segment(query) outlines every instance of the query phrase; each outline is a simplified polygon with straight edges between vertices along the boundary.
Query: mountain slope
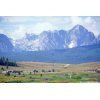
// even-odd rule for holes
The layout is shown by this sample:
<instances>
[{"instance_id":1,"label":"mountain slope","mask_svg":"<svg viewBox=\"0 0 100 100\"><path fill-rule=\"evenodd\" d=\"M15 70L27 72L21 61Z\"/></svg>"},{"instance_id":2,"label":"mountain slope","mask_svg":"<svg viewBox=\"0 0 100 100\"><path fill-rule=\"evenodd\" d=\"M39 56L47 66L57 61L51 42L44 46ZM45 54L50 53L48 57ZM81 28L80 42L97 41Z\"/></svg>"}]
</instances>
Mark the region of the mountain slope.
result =
<instances>
[{"instance_id":1,"label":"mountain slope","mask_svg":"<svg viewBox=\"0 0 100 100\"><path fill-rule=\"evenodd\" d=\"M96 43L97 41L93 33L88 31L88 30L81 25L77 25L70 30L69 31L70 38L69 42L70 40L69 48L81 46L90 45Z\"/></svg>"},{"instance_id":2,"label":"mountain slope","mask_svg":"<svg viewBox=\"0 0 100 100\"><path fill-rule=\"evenodd\" d=\"M11 43L9 38L5 35L4 34L0 34L0 51L12 51L14 47L13 47L12 43Z\"/></svg>"},{"instance_id":3,"label":"mountain slope","mask_svg":"<svg viewBox=\"0 0 100 100\"><path fill-rule=\"evenodd\" d=\"M97 40L100 41L100 35L98 35Z\"/></svg>"},{"instance_id":4,"label":"mountain slope","mask_svg":"<svg viewBox=\"0 0 100 100\"><path fill-rule=\"evenodd\" d=\"M66 31L62 30L56 30L54 31L45 31L41 33L39 37L39 41L40 45L39 46L40 50L47 50L60 49L64 49L68 47L68 43L67 45L69 38L68 40L68 35Z\"/></svg>"},{"instance_id":5,"label":"mountain slope","mask_svg":"<svg viewBox=\"0 0 100 100\"><path fill-rule=\"evenodd\" d=\"M37 35L33 34L28 34L28 33L24 35L26 36L21 39L14 41L13 40L14 47L15 45L15 50L22 50L29 51L33 49L33 42L39 37Z\"/></svg>"},{"instance_id":6,"label":"mountain slope","mask_svg":"<svg viewBox=\"0 0 100 100\"><path fill-rule=\"evenodd\" d=\"M29 51L15 52L11 52L7 53L9 52L3 53L5 52L0 52L0 56L4 56L7 57L12 60L19 61L29 61L44 62L59 63L67 63L72 64L79 63L94 62L100 62L100 45L96 44L95 45L85 46L78 47L69 49L54 50L44 51Z\"/></svg>"}]
</instances>

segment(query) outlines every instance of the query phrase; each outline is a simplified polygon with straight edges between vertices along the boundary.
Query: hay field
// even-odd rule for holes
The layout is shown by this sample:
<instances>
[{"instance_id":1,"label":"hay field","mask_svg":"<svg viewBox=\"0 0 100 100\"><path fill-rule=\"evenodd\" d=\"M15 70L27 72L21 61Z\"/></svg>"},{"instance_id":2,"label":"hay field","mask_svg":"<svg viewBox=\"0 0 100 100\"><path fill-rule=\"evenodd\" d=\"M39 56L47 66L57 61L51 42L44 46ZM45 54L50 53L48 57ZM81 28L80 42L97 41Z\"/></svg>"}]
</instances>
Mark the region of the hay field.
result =
<instances>
[{"instance_id":1,"label":"hay field","mask_svg":"<svg viewBox=\"0 0 100 100\"><path fill-rule=\"evenodd\" d=\"M45 70L46 71L50 70L55 69L55 72L61 73L65 72L63 73L68 72L77 72L75 73L80 72L84 72L85 71L94 70L100 68L100 62L85 63L79 64L63 64L53 63L49 63L35 62L17 62L18 66L19 67L12 67L10 66L8 70L19 70L26 71L30 72L28 71L39 70L37 71L41 72L41 70Z\"/></svg>"},{"instance_id":2,"label":"hay field","mask_svg":"<svg viewBox=\"0 0 100 100\"><path fill-rule=\"evenodd\" d=\"M13 67L9 66L8 70L6 67L7 66L1 66L0 67L0 83L6 83L4 82L9 83L9 82L12 83L17 83L30 82L34 83L35 82L40 83L44 82L42 83L72 83L89 82L100 82L100 73L96 73L95 69L100 69L100 62L85 63L81 64L62 64L50 63L34 62L17 62L18 66L19 67ZM1 69L3 67L4 69L4 71L10 71L14 70L19 71L23 71L23 74L19 75L14 75L6 76L3 74L2 73L3 71ZM38 72L34 74L34 70L37 70Z\"/></svg>"}]
</instances>

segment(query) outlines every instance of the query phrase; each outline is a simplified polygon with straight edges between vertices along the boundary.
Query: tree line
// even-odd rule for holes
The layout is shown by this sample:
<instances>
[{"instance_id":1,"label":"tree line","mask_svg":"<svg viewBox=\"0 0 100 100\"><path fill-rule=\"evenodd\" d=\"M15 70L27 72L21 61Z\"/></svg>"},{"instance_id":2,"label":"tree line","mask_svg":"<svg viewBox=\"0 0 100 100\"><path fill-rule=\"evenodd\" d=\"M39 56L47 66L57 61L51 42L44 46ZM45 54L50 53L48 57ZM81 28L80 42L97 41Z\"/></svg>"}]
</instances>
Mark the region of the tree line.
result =
<instances>
[{"instance_id":1,"label":"tree line","mask_svg":"<svg viewBox=\"0 0 100 100\"><path fill-rule=\"evenodd\" d=\"M7 66L7 67L10 66L17 66L16 62L10 61L8 58L4 57L0 57L0 65Z\"/></svg>"}]
</instances>

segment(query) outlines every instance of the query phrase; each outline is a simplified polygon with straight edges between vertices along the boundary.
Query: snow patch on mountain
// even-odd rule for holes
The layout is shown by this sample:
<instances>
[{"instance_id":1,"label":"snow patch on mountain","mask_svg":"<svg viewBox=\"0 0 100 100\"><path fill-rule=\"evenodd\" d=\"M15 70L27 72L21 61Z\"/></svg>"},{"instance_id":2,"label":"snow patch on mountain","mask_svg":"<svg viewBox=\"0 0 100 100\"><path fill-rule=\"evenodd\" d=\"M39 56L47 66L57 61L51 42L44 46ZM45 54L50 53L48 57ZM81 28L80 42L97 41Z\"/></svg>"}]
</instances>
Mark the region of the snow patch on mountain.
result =
<instances>
[{"instance_id":1,"label":"snow patch on mountain","mask_svg":"<svg viewBox=\"0 0 100 100\"><path fill-rule=\"evenodd\" d=\"M76 41L71 41L69 45L67 46L70 48L77 47L77 45Z\"/></svg>"}]
</instances>

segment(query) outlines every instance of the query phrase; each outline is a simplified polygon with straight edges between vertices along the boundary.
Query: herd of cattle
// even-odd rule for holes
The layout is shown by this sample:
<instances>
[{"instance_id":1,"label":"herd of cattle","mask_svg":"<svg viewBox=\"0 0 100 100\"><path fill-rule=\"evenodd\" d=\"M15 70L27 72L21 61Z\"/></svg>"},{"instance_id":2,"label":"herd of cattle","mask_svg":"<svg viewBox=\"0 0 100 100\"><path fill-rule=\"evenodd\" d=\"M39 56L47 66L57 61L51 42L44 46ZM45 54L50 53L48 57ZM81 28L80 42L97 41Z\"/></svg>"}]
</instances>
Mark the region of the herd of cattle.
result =
<instances>
[{"instance_id":1,"label":"herd of cattle","mask_svg":"<svg viewBox=\"0 0 100 100\"><path fill-rule=\"evenodd\" d=\"M2 71L1 74L3 74L7 76L16 75L22 75L26 72L24 71L13 70L10 70L6 71ZM54 69L46 71L47 70L42 69L41 71L42 73L46 73L55 72L55 70ZM29 74L36 74L41 73L37 70L32 70L34 71L30 71Z\"/></svg>"},{"instance_id":2,"label":"herd of cattle","mask_svg":"<svg viewBox=\"0 0 100 100\"><path fill-rule=\"evenodd\" d=\"M3 74L7 76L14 75L23 75L25 73L23 71L11 70L13 71L10 70L8 71L2 71L1 75L2 74ZM100 73L100 69L93 69L89 70L85 70L88 72L93 72ZM34 70L29 73L31 74L36 74L40 72L38 71L38 70ZM55 72L55 70L53 68L52 70L48 70L47 72L50 73L51 72ZM46 71L45 70L40 71L43 73L45 73Z\"/></svg>"}]
</instances>

